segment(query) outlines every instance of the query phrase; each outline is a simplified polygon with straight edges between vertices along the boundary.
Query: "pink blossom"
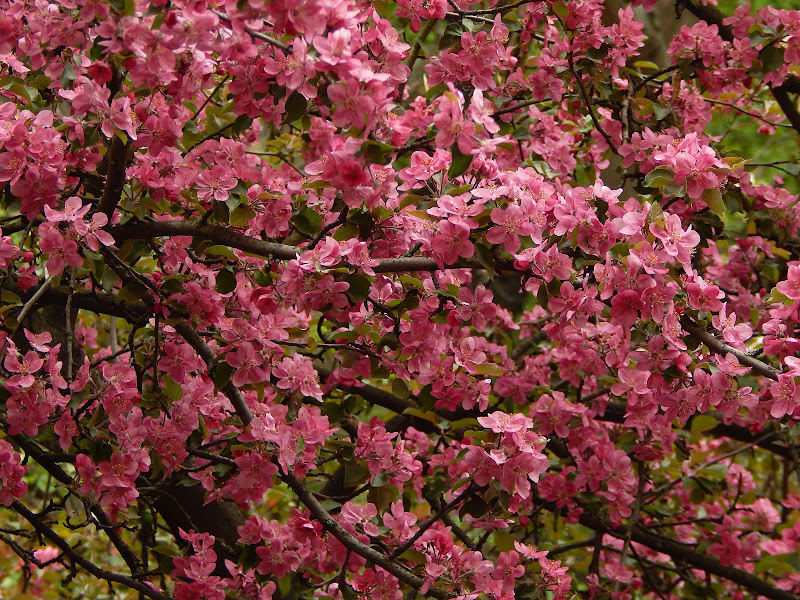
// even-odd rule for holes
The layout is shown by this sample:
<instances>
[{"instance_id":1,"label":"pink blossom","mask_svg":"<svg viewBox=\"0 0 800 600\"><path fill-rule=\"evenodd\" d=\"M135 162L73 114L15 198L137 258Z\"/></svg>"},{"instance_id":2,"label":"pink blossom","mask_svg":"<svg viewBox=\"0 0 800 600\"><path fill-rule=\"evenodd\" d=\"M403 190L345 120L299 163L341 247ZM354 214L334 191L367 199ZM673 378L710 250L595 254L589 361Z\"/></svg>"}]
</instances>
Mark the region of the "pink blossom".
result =
<instances>
[{"instance_id":1,"label":"pink blossom","mask_svg":"<svg viewBox=\"0 0 800 600\"><path fill-rule=\"evenodd\" d=\"M133 455L118 451L114 451L109 460L100 462L97 469L101 472L100 484L106 488L120 487L127 488L134 486L134 480L140 471L139 462Z\"/></svg>"},{"instance_id":2,"label":"pink blossom","mask_svg":"<svg viewBox=\"0 0 800 600\"><path fill-rule=\"evenodd\" d=\"M328 96L331 101L340 105L333 113L331 122L340 127L354 126L360 129L364 129L371 119L375 104L369 96L360 94L359 85L354 79L349 79L345 85L335 84L329 85L327 89Z\"/></svg>"},{"instance_id":3,"label":"pink blossom","mask_svg":"<svg viewBox=\"0 0 800 600\"><path fill-rule=\"evenodd\" d=\"M276 386L281 389L300 391L303 395L313 397L320 401L322 400L322 391L319 386L318 374L314 369L310 359L297 355L290 357L285 357L280 364L273 369L273 374L280 379Z\"/></svg>"},{"instance_id":4,"label":"pink blossom","mask_svg":"<svg viewBox=\"0 0 800 600\"><path fill-rule=\"evenodd\" d=\"M793 264L789 266L787 278L776 285L777 290L792 300L796 300L800 299L800 265Z\"/></svg>"},{"instance_id":5,"label":"pink blossom","mask_svg":"<svg viewBox=\"0 0 800 600\"><path fill-rule=\"evenodd\" d=\"M519 248L521 243L518 236L528 236L532 234L534 230L531 224L526 218L520 206L511 203L506 209L496 208L492 209L490 216L496 226L490 228L486 235L486 240L493 244L503 244L506 250L510 253L516 252Z\"/></svg>"},{"instance_id":6,"label":"pink blossom","mask_svg":"<svg viewBox=\"0 0 800 600\"><path fill-rule=\"evenodd\" d=\"M78 246L76 242L61 235L57 229L45 223L39 226L40 248L43 252L49 256L47 263L47 270L50 275L57 275L61 273L67 265L75 268L80 267L83 263L83 259L78 253Z\"/></svg>"},{"instance_id":7,"label":"pink blossom","mask_svg":"<svg viewBox=\"0 0 800 600\"><path fill-rule=\"evenodd\" d=\"M654 223L650 225L650 232L658 238L662 243L667 254L677 258L678 262L685 266L689 264L694 247L698 245L700 241L700 237L698 233L692 230L690 226L687 230L683 230L680 218L674 214L669 214L665 220L664 226Z\"/></svg>"},{"instance_id":8,"label":"pink blossom","mask_svg":"<svg viewBox=\"0 0 800 600\"><path fill-rule=\"evenodd\" d=\"M464 223L454 223L448 220L444 220L439 222L438 233L432 238L431 245L434 252L441 256L443 266L453 264L457 261L458 257L469 258L474 255L474 247L472 243L469 239L470 230Z\"/></svg>"}]
</instances>

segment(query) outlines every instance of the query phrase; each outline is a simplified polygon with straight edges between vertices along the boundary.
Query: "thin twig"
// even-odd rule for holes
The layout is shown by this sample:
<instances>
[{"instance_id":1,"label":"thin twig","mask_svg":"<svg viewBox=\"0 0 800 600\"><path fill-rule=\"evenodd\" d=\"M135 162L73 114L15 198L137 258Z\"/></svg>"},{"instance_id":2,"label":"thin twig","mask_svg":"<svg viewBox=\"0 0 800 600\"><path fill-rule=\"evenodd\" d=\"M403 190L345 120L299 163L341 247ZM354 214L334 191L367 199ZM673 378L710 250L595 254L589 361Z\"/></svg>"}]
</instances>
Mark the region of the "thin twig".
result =
<instances>
[{"instance_id":1,"label":"thin twig","mask_svg":"<svg viewBox=\"0 0 800 600\"><path fill-rule=\"evenodd\" d=\"M602 135L608 146L615 154L619 155L619 151L618 151L607 132L603 129L596 116L589 96L582 81L581 75L577 73L571 53L567 56L568 60L569 68L578 86L591 119L597 131Z\"/></svg>"},{"instance_id":2,"label":"thin twig","mask_svg":"<svg viewBox=\"0 0 800 600\"><path fill-rule=\"evenodd\" d=\"M73 364L73 345L74 331L72 313L75 276L76 268L70 268L69 285L68 283L66 306L66 353L65 378L67 382L72 382Z\"/></svg>"},{"instance_id":3,"label":"thin twig","mask_svg":"<svg viewBox=\"0 0 800 600\"><path fill-rule=\"evenodd\" d=\"M39 288L29 300L25 304L17 317L17 324L7 337L7 342L0 351L0 365L3 361L10 343L18 332L28 314L33 310L39 300L45 293L55 279L55 275L51 275Z\"/></svg>"},{"instance_id":4,"label":"thin twig","mask_svg":"<svg viewBox=\"0 0 800 600\"><path fill-rule=\"evenodd\" d=\"M168 600L168 596L161 593L152 587L130 577L102 569L81 555L65 540L48 527L40 517L31 511L18 500L14 500L10 507L31 523L31 524L41 536L48 539L56 546L73 562L81 567L94 576L110 583L117 583L133 589L154 600Z\"/></svg>"},{"instance_id":5,"label":"thin twig","mask_svg":"<svg viewBox=\"0 0 800 600\"><path fill-rule=\"evenodd\" d=\"M416 533L404 543L395 550L388 560L394 561L405 552L432 526L440 519L458 505L465 497L473 492L473 487L470 483L462 493L446 505L442 506L439 511L418 529Z\"/></svg>"},{"instance_id":6,"label":"thin twig","mask_svg":"<svg viewBox=\"0 0 800 600\"><path fill-rule=\"evenodd\" d=\"M192 121L197 118L200 112L204 109L214 96L230 78L230 75L228 75L222 79L207 97L203 103L196 110L192 116L190 120Z\"/></svg>"},{"instance_id":7,"label":"thin twig","mask_svg":"<svg viewBox=\"0 0 800 600\"><path fill-rule=\"evenodd\" d=\"M722 101L703 97L704 100L712 104L724 106L734 109L743 114L750 116L763 122L771 126L788 128L793 129L791 125L783 123L775 123L756 113L744 109L731 102Z\"/></svg>"},{"instance_id":8,"label":"thin twig","mask_svg":"<svg viewBox=\"0 0 800 600\"><path fill-rule=\"evenodd\" d=\"M253 37L261 40L285 52L290 52L290 47L276 39L259 32L257 32L247 27L244 27L244 31ZM216 10L212 9L211 12L227 23L232 24L233 22L232 18L225 14Z\"/></svg>"}]
</instances>

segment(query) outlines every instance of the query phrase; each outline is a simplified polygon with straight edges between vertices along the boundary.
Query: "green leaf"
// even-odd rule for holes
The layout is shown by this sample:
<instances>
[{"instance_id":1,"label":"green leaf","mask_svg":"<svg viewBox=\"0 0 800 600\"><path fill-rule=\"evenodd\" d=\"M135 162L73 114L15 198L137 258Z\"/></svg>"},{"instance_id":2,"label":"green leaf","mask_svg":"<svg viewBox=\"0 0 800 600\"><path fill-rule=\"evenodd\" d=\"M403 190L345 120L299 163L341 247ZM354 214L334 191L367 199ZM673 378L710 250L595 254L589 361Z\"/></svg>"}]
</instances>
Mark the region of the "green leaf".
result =
<instances>
[{"instance_id":1,"label":"green leaf","mask_svg":"<svg viewBox=\"0 0 800 600\"><path fill-rule=\"evenodd\" d=\"M320 214L305 204L303 207L299 209L292 222L299 231L307 235L313 235L320 231L322 223L322 218Z\"/></svg>"},{"instance_id":2,"label":"green leaf","mask_svg":"<svg viewBox=\"0 0 800 600\"><path fill-rule=\"evenodd\" d=\"M559 18L563 20L567 18L569 13L569 10L565 3L560 1L558 1L553 3L552 8L555 13Z\"/></svg>"},{"instance_id":3,"label":"green leaf","mask_svg":"<svg viewBox=\"0 0 800 600\"><path fill-rule=\"evenodd\" d=\"M179 401L183 395L182 387L177 383L169 375L165 374L162 377L162 388L166 396L173 401Z\"/></svg>"},{"instance_id":4,"label":"green leaf","mask_svg":"<svg viewBox=\"0 0 800 600\"><path fill-rule=\"evenodd\" d=\"M493 533L494 539L494 547L503 552L513 551L515 538L507 532L503 530L497 530Z\"/></svg>"},{"instance_id":5,"label":"green leaf","mask_svg":"<svg viewBox=\"0 0 800 600\"><path fill-rule=\"evenodd\" d=\"M725 227L725 231L734 234L745 234L747 229L748 220L746 214L741 212L728 213L726 212L722 218Z\"/></svg>"},{"instance_id":6,"label":"green leaf","mask_svg":"<svg viewBox=\"0 0 800 600\"><path fill-rule=\"evenodd\" d=\"M672 112L673 108L669 106L663 106L657 103L653 103L653 111L655 116L658 121L662 120L668 116Z\"/></svg>"},{"instance_id":7,"label":"green leaf","mask_svg":"<svg viewBox=\"0 0 800 600\"><path fill-rule=\"evenodd\" d=\"M759 57L763 66L764 73L771 73L776 71L785 64L784 49L779 47L776 45L770 45L761 52Z\"/></svg>"},{"instance_id":8,"label":"green leaf","mask_svg":"<svg viewBox=\"0 0 800 600\"><path fill-rule=\"evenodd\" d=\"M385 471L382 471L375 475L370 483L371 486L378 488L384 486L388 483L388 477Z\"/></svg>"},{"instance_id":9,"label":"green leaf","mask_svg":"<svg viewBox=\"0 0 800 600\"><path fill-rule=\"evenodd\" d=\"M337 241L343 241L357 237L359 232L358 227L351 223L347 223L337 228L332 237Z\"/></svg>"},{"instance_id":10,"label":"green leaf","mask_svg":"<svg viewBox=\"0 0 800 600\"><path fill-rule=\"evenodd\" d=\"M721 160L727 164L727 168L721 170L727 172L734 172L741 168L749 162L749 160L738 157L725 157Z\"/></svg>"},{"instance_id":11,"label":"green leaf","mask_svg":"<svg viewBox=\"0 0 800 600\"><path fill-rule=\"evenodd\" d=\"M228 269L221 269L216 275L216 289L221 294L226 294L232 292L236 287L236 281L234 273Z\"/></svg>"},{"instance_id":12,"label":"green leaf","mask_svg":"<svg viewBox=\"0 0 800 600\"><path fill-rule=\"evenodd\" d=\"M215 223L228 223L230 216L230 212L228 207L225 203L219 202L212 202L212 210Z\"/></svg>"},{"instance_id":13,"label":"green leaf","mask_svg":"<svg viewBox=\"0 0 800 600\"><path fill-rule=\"evenodd\" d=\"M385 19L390 20L395 16L392 9L394 3L387 2L380 0L376 0L372 3L378 13Z\"/></svg>"},{"instance_id":14,"label":"green leaf","mask_svg":"<svg viewBox=\"0 0 800 600\"><path fill-rule=\"evenodd\" d=\"M238 206L231 211L229 220L231 225L239 227L246 227L254 218L256 214L254 210L248 206Z\"/></svg>"},{"instance_id":15,"label":"green leaf","mask_svg":"<svg viewBox=\"0 0 800 600\"><path fill-rule=\"evenodd\" d=\"M307 101L305 97L296 91L293 91L286 100L285 103L286 112L283 119L283 124L291 123L302 117L307 112Z\"/></svg>"},{"instance_id":16,"label":"green leaf","mask_svg":"<svg viewBox=\"0 0 800 600\"><path fill-rule=\"evenodd\" d=\"M404 400L408 398L410 393L408 387L404 381L400 379L394 379L392 382L392 393L396 396Z\"/></svg>"},{"instance_id":17,"label":"green leaf","mask_svg":"<svg viewBox=\"0 0 800 600\"><path fill-rule=\"evenodd\" d=\"M702 198L706 203L712 213L720 217L722 217L725 213L725 204L721 192L718 188L711 188L703 191Z\"/></svg>"},{"instance_id":18,"label":"green leaf","mask_svg":"<svg viewBox=\"0 0 800 600\"><path fill-rule=\"evenodd\" d=\"M691 426L691 433L698 434L708 431L716 427L719 423L717 419L709 415L698 415L692 419Z\"/></svg>"},{"instance_id":19,"label":"green leaf","mask_svg":"<svg viewBox=\"0 0 800 600\"><path fill-rule=\"evenodd\" d=\"M400 557L401 558L416 564L426 564L426 556L419 551L412 548L408 548Z\"/></svg>"},{"instance_id":20,"label":"green leaf","mask_svg":"<svg viewBox=\"0 0 800 600\"><path fill-rule=\"evenodd\" d=\"M66 89L70 88L75 78L75 71L73 65L69 62L64 62L60 80L62 88Z\"/></svg>"},{"instance_id":21,"label":"green leaf","mask_svg":"<svg viewBox=\"0 0 800 600\"><path fill-rule=\"evenodd\" d=\"M0 294L0 299L6 304L21 304L21 298L12 292L4 289Z\"/></svg>"},{"instance_id":22,"label":"green leaf","mask_svg":"<svg viewBox=\"0 0 800 600\"><path fill-rule=\"evenodd\" d=\"M165 544L158 544L154 546L149 548L150 551L163 555L167 556L176 557L180 555L176 547L170 544L163 543Z\"/></svg>"},{"instance_id":23,"label":"green leaf","mask_svg":"<svg viewBox=\"0 0 800 600\"><path fill-rule=\"evenodd\" d=\"M236 260L236 257L231 248L227 246L221 245L214 245L205 249L204 253L207 255L215 255L224 257L232 260Z\"/></svg>"},{"instance_id":24,"label":"green leaf","mask_svg":"<svg viewBox=\"0 0 800 600\"><path fill-rule=\"evenodd\" d=\"M230 380L233 373L233 368L226 362L219 362L214 369L213 378L214 384L217 389L223 388Z\"/></svg>"},{"instance_id":25,"label":"green leaf","mask_svg":"<svg viewBox=\"0 0 800 600\"><path fill-rule=\"evenodd\" d=\"M784 560L780 560L775 556L769 556L757 562L754 568L754 573L757 575L766 572L773 576L784 576L795 572L795 568L790 564ZM777 555L780 556L788 556L786 555Z\"/></svg>"},{"instance_id":26,"label":"green leaf","mask_svg":"<svg viewBox=\"0 0 800 600\"><path fill-rule=\"evenodd\" d=\"M800 164L787 164L782 166L782 168L791 174L795 176L796 176L800 175Z\"/></svg>"},{"instance_id":27,"label":"green leaf","mask_svg":"<svg viewBox=\"0 0 800 600\"><path fill-rule=\"evenodd\" d=\"M458 148L457 144L455 144L451 147L452 161L448 174L449 178L453 179L465 173L469 168L474 157L470 154L463 154Z\"/></svg>"},{"instance_id":28,"label":"green leaf","mask_svg":"<svg viewBox=\"0 0 800 600\"><path fill-rule=\"evenodd\" d=\"M439 420L436 414L430 411L423 411L417 408L408 408L403 411L403 414L407 414L418 417L438 426L438 422Z\"/></svg>"},{"instance_id":29,"label":"green leaf","mask_svg":"<svg viewBox=\"0 0 800 600\"><path fill-rule=\"evenodd\" d=\"M370 163L385 165L391 161L390 154L396 150L392 145L372 140L368 140L362 144L358 154L368 159Z\"/></svg>"},{"instance_id":30,"label":"green leaf","mask_svg":"<svg viewBox=\"0 0 800 600\"><path fill-rule=\"evenodd\" d=\"M486 270L489 276L492 281L495 277L495 262L491 250L485 245L480 243L476 243L475 246L477 260Z\"/></svg>"},{"instance_id":31,"label":"green leaf","mask_svg":"<svg viewBox=\"0 0 800 600\"><path fill-rule=\"evenodd\" d=\"M673 171L667 167L657 167L647 174L644 180L644 185L653 188L660 188L673 183L674 177Z\"/></svg>"},{"instance_id":32,"label":"green leaf","mask_svg":"<svg viewBox=\"0 0 800 600\"><path fill-rule=\"evenodd\" d=\"M135 280L132 280L122 287L118 293L118 297L123 300L134 301L138 301L147 295L148 289L146 286Z\"/></svg>"},{"instance_id":33,"label":"green leaf","mask_svg":"<svg viewBox=\"0 0 800 600\"><path fill-rule=\"evenodd\" d=\"M355 273L346 277L345 280L350 286L346 293L356 302L361 302L365 301L369 294L371 288L372 282L368 277L359 273Z\"/></svg>"},{"instance_id":34,"label":"green leaf","mask_svg":"<svg viewBox=\"0 0 800 600\"><path fill-rule=\"evenodd\" d=\"M253 122L253 119L244 114L237 117L233 124L232 129L234 134L238 134L250 128Z\"/></svg>"},{"instance_id":35,"label":"green leaf","mask_svg":"<svg viewBox=\"0 0 800 600\"><path fill-rule=\"evenodd\" d=\"M386 510L394 500L398 499L399 493L395 485L386 485L387 479L385 472L380 472L373 480L371 484L373 487L368 490L367 496L367 500L376 506L379 514Z\"/></svg>"},{"instance_id":36,"label":"green leaf","mask_svg":"<svg viewBox=\"0 0 800 600\"><path fill-rule=\"evenodd\" d=\"M344 464L344 484L349 487L354 487L364 482L368 478L369 474L368 470L358 461L349 461Z\"/></svg>"},{"instance_id":37,"label":"green leaf","mask_svg":"<svg viewBox=\"0 0 800 600\"><path fill-rule=\"evenodd\" d=\"M475 373L479 375L502 376L507 371L502 367L494 363L487 362L475 366Z\"/></svg>"},{"instance_id":38,"label":"green leaf","mask_svg":"<svg viewBox=\"0 0 800 600\"><path fill-rule=\"evenodd\" d=\"M706 492L702 489L698 487L692 490L689 496L689 499L692 504L700 504L704 502L706 497Z\"/></svg>"}]
</instances>

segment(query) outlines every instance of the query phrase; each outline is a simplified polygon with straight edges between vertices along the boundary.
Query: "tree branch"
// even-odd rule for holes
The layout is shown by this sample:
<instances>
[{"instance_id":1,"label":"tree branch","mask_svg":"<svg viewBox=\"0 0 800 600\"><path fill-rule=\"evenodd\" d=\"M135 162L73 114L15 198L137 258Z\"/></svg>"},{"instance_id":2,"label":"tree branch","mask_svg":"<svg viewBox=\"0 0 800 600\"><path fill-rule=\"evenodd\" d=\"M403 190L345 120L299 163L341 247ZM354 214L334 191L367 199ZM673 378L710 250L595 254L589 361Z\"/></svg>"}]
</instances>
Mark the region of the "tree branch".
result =
<instances>
[{"instance_id":1,"label":"tree branch","mask_svg":"<svg viewBox=\"0 0 800 600\"><path fill-rule=\"evenodd\" d=\"M125 562L132 574L137 575L140 571L139 564L135 555L131 549L119 535L109 517L97 503L95 499L90 499L91 503L90 510ZM39 446L27 440L22 436L8 436L40 465L56 480L63 484L68 489L75 489L75 481L55 463L47 452L43 451Z\"/></svg>"},{"instance_id":2,"label":"tree branch","mask_svg":"<svg viewBox=\"0 0 800 600\"><path fill-rule=\"evenodd\" d=\"M794 129L800 134L800 113L797 108L797 104L788 97L789 92L800 93L800 79L795 75L789 75L781 86L770 86L770 91ZM696 3L692 0L679 0L679 5L683 5L697 18L718 27L720 37L724 40L732 43L735 37L731 28L724 24L725 15L714 6Z\"/></svg>"},{"instance_id":3,"label":"tree branch","mask_svg":"<svg viewBox=\"0 0 800 600\"><path fill-rule=\"evenodd\" d=\"M93 576L106 581L120 584L137 591L154 600L169 600L168 596L143 583L132 578L102 569L81 555L67 542L46 525L40 517L31 511L18 500L14 500L10 507L25 518L35 528L38 533L49 540L63 552L70 560L84 569Z\"/></svg>"},{"instance_id":4,"label":"tree branch","mask_svg":"<svg viewBox=\"0 0 800 600\"><path fill-rule=\"evenodd\" d=\"M349 550L372 562L394 576L400 581L419 591L425 581L412 573L385 555L360 542L338 523L319 502L313 494L295 477L291 474L283 474L282 479L291 488L300 500L309 510L314 518L318 521L337 539ZM440 588L432 587L425 594L439 600L446 600L456 595Z\"/></svg>"},{"instance_id":5,"label":"tree branch","mask_svg":"<svg viewBox=\"0 0 800 600\"><path fill-rule=\"evenodd\" d=\"M122 196L127 164L132 146L129 142L122 142L119 136L115 135L112 140L108 155L106 181L101 198L97 207L98 211L107 214L109 222L111 222L113 214Z\"/></svg>"},{"instance_id":6,"label":"tree branch","mask_svg":"<svg viewBox=\"0 0 800 600\"><path fill-rule=\"evenodd\" d=\"M698 551L672 539L647 531L639 525L634 525L630 530L631 541L635 542L658 552L669 555L674 561L685 563L694 568L702 570L742 586L756 595L760 595L773 600L798 600L798 596L787 591L773 586L751 573L729 566L723 566L717 558ZM600 533L604 533L624 541L628 534L628 527L613 527L597 516L585 510L579 518L579 523Z\"/></svg>"},{"instance_id":7,"label":"tree branch","mask_svg":"<svg viewBox=\"0 0 800 600\"><path fill-rule=\"evenodd\" d=\"M757 373L777 381L780 371L761 361L739 350L733 348L717 338L711 333L700 327L687 318L682 318L681 323L683 328L698 340L704 344L712 351L720 355L733 354L741 364L750 367Z\"/></svg>"},{"instance_id":8,"label":"tree branch","mask_svg":"<svg viewBox=\"0 0 800 600\"><path fill-rule=\"evenodd\" d=\"M152 222L139 221L133 223L129 222L124 225L112 228L108 230L118 243L127 239L138 239L165 236L187 236L198 237L247 252L260 257L282 260L290 260L306 250L302 248L261 240L247 236L229 228L196 222L184 221L174 221ZM434 259L425 257L383 258L373 271L383 273L417 271L437 271L439 267ZM462 268L454 266L449 268Z\"/></svg>"}]
</instances>

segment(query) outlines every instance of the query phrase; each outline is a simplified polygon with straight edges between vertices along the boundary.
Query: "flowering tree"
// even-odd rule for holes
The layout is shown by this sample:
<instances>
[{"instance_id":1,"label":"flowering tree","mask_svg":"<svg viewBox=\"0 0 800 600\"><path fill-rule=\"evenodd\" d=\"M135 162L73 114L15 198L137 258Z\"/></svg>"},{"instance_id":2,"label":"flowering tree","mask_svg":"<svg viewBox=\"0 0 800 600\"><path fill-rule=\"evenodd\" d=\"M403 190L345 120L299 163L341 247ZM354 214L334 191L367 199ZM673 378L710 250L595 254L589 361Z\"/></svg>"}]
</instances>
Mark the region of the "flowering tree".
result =
<instances>
[{"instance_id":1,"label":"flowering tree","mask_svg":"<svg viewBox=\"0 0 800 600\"><path fill-rule=\"evenodd\" d=\"M0 0L0 221L2 407L0 411L0 539L6 583L33 593L80 596L99 581L119 597L309 599L495 598L800 598L800 449L796 440L800 415L800 215L796 160L800 138L800 12L740 5L724 14L709 1L677 0L678 33L662 54L646 41L642 22L657 1L547 0L534 1L204 0Z\"/></svg>"}]
</instances>

